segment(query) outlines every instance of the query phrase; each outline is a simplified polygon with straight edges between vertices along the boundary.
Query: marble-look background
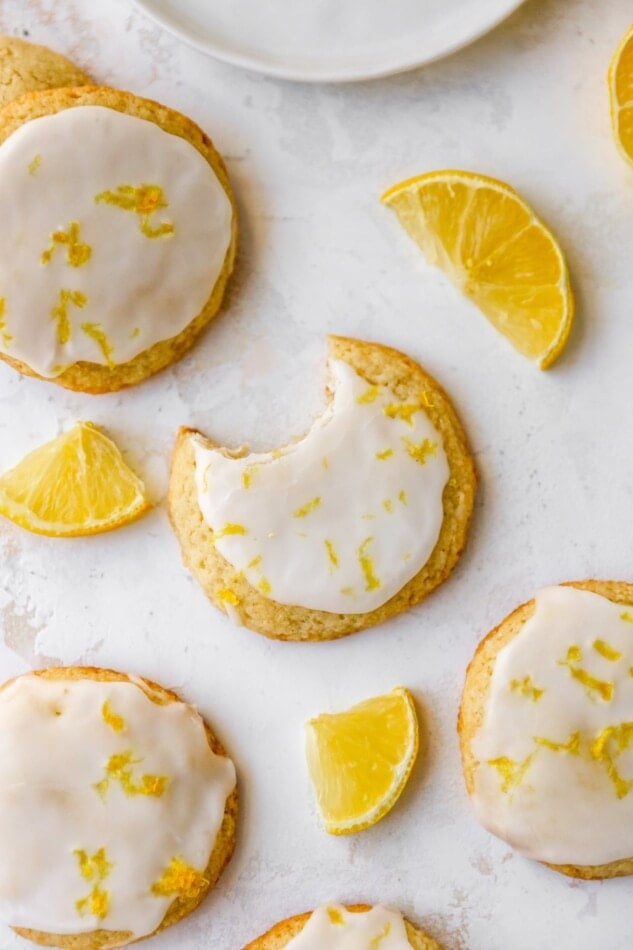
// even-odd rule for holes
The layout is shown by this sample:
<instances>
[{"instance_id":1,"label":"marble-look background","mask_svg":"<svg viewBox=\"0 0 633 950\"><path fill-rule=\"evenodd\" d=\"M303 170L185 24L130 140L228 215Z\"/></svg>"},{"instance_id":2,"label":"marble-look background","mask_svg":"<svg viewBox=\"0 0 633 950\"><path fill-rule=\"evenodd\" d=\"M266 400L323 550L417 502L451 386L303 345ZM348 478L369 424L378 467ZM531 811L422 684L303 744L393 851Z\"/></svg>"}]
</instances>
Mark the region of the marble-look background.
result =
<instances>
[{"instance_id":1,"label":"marble-look background","mask_svg":"<svg viewBox=\"0 0 633 950\"><path fill-rule=\"evenodd\" d=\"M81 417L105 425L149 484L156 508L139 523L107 536L64 541L31 536L6 522L0 524L0 678L52 663L106 665L146 674L198 704L232 752L239 769L243 808L238 850L215 893L191 919L151 942L157 950L237 950L274 921L327 900L393 902L454 950L629 950L633 925L633 882L576 883L521 858L474 823L461 780L455 722L465 667L481 635L542 584L582 577L629 578L633 548L633 441L629 419L633 382L633 173L620 159L611 140L604 70L631 17L630 0L530 0L493 34L446 61L394 79L340 87L289 85L220 65L169 36L123 0L0 0L0 30L50 45L70 55L99 80L163 101L198 120L226 157L241 209L242 244L226 309L185 361L132 391L101 397L75 395L0 367L0 468ZM326 332L349 333L400 347L422 362L451 392L472 440L482 481L471 542L454 577L425 604L385 626L330 645L281 645L234 626L211 606L182 567L164 507L169 455L178 424L196 425L226 443L270 448L303 431L322 405ZM579 307L577 323L563 360L545 375L514 353L421 257L377 199L383 188L405 177L441 166L466 167L506 179L521 191L558 233L569 255ZM378 826L355 837L331 839L319 828L303 759L302 722L313 713L338 709L401 683L414 689L428 745L398 806ZM2 929L0 950L24 945Z\"/></svg>"}]
</instances>

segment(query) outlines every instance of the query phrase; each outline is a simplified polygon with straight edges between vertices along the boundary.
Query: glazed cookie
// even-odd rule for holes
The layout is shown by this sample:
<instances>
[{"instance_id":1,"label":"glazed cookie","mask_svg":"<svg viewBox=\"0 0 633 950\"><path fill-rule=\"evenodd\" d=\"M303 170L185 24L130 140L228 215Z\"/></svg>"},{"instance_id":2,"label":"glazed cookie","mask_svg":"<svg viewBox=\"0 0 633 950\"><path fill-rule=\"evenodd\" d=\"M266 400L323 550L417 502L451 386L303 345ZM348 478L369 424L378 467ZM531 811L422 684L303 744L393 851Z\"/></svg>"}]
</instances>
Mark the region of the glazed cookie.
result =
<instances>
[{"instance_id":1,"label":"glazed cookie","mask_svg":"<svg viewBox=\"0 0 633 950\"><path fill-rule=\"evenodd\" d=\"M157 103L103 86L31 92L0 110L0 327L0 356L23 373L50 380L71 389L94 393L113 391L139 382L180 358L219 309L236 251L236 216L229 182L222 160L205 134L187 118Z\"/></svg>"},{"instance_id":2,"label":"glazed cookie","mask_svg":"<svg viewBox=\"0 0 633 950\"><path fill-rule=\"evenodd\" d=\"M410 358L385 346L333 336L329 340L329 405L304 437L279 450L250 455L221 448L193 430L181 429L173 457L169 497L171 520L181 544L184 559L213 603L235 620L266 636L287 640L325 640L340 637L382 621L416 604L448 577L465 545L475 494L475 471L461 424L441 386Z\"/></svg>"},{"instance_id":3,"label":"glazed cookie","mask_svg":"<svg viewBox=\"0 0 633 950\"><path fill-rule=\"evenodd\" d=\"M440 944L408 921L398 912L379 905L374 906L358 905L347 907L339 905L328 905L307 913L281 921L269 931L249 944L244 950L322 950L326 947L330 950L372 950L379 945L381 950L441 950Z\"/></svg>"},{"instance_id":4,"label":"glazed cookie","mask_svg":"<svg viewBox=\"0 0 633 950\"><path fill-rule=\"evenodd\" d=\"M233 763L198 713L172 693L144 679L101 669L73 667L37 671L7 682L0 690L0 916L21 936L43 946L90 950L120 947L162 930L191 912L217 880L233 852L238 804Z\"/></svg>"},{"instance_id":5,"label":"glazed cookie","mask_svg":"<svg viewBox=\"0 0 633 950\"><path fill-rule=\"evenodd\" d=\"M468 669L459 718L461 748L466 784L478 819L488 829L522 853L572 877L605 878L633 873L633 587L630 583L589 581L544 588L532 601L519 607L482 641Z\"/></svg>"},{"instance_id":6,"label":"glazed cookie","mask_svg":"<svg viewBox=\"0 0 633 950\"><path fill-rule=\"evenodd\" d=\"M27 42L16 37L0 35L0 108L22 95L28 92L53 88L82 86L92 83L92 79L65 57L45 47Z\"/></svg>"}]
</instances>

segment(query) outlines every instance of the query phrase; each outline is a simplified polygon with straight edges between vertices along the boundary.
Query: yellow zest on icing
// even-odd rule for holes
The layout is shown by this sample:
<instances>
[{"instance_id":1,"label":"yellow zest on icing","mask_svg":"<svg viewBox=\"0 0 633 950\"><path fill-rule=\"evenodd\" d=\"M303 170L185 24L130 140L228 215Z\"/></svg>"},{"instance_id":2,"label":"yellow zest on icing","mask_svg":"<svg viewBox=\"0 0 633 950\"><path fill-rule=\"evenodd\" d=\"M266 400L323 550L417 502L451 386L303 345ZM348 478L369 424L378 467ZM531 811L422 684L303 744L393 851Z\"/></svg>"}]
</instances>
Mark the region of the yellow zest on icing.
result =
<instances>
[{"instance_id":1,"label":"yellow zest on icing","mask_svg":"<svg viewBox=\"0 0 633 950\"><path fill-rule=\"evenodd\" d=\"M229 588L223 588L218 593L218 598L222 601L231 604L235 606L239 605L240 599L233 589Z\"/></svg>"},{"instance_id":2,"label":"yellow zest on icing","mask_svg":"<svg viewBox=\"0 0 633 950\"><path fill-rule=\"evenodd\" d=\"M219 531L214 533L214 541L226 536L237 535L247 535L247 530L243 525L235 523L228 523Z\"/></svg>"},{"instance_id":3,"label":"yellow zest on icing","mask_svg":"<svg viewBox=\"0 0 633 950\"><path fill-rule=\"evenodd\" d=\"M148 238L155 239L174 234L174 225L169 222L163 222L154 228L151 224L150 219L158 210L168 207L163 190L159 185L143 184L139 186L124 184L118 186L116 191L105 191L95 197L95 203L106 203L138 215L140 219L140 230Z\"/></svg>"},{"instance_id":4,"label":"yellow zest on icing","mask_svg":"<svg viewBox=\"0 0 633 950\"><path fill-rule=\"evenodd\" d=\"M510 690L519 692L533 701L536 702L540 699L545 690L535 687L532 681L531 676L527 675L521 679L513 679L510 684Z\"/></svg>"},{"instance_id":5,"label":"yellow zest on icing","mask_svg":"<svg viewBox=\"0 0 633 950\"><path fill-rule=\"evenodd\" d=\"M573 755L580 755L580 747L581 735L578 731L571 734L568 740L562 743L554 741L544 737L534 737L534 742L539 745L556 752L566 752Z\"/></svg>"},{"instance_id":6,"label":"yellow zest on icing","mask_svg":"<svg viewBox=\"0 0 633 950\"><path fill-rule=\"evenodd\" d=\"M324 542L327 552L330 563L333 567L337 568L339 565L339 559L336 552L333 544L331 540L326 539Z\"/></svg>"},{"instance_id":7,"label":"yellow zest on icing","mask_svg":"<svg viewBox=\"0 0 633 950\"><path fill-rule=\"evenodd\" d=\"M427 462L428 458L435 455L437 448L437 444L428 439L424 439L421 443L414 443L405 437L403 441L407 452L412 459L423 465Z\"/></svg>"},{"instance_id":8,"label":"yellow zest on icing","mask_svg":"<svg viewBox=\"0 0 633 950\"><path fill-rule=\"evenodd\" d=\"M328 457L323 457L322 460L322 466L325 470L329 469L329 462L327 458Z\"/></svg>"},{"instance_id":9,"label":"yellow zest on icing","mask_svg":"<svg viewBox=\"0 0 633 950\"><path fill-rule=\"evenodd\" d=\"M390 499L386 499L388 500L383 501L383 506L388 513L393 513L393 503Z\"/></svg>"},{"instance_id":10,"label":"yellow zest on icing","mask_svg":"<svg viewBox=\"0 0 633 950\"><path fill-rule=\"evenodd\" d=\"M378 386L375 385L370 387L363 393L357 397L356 402L359 404L370 404L374 402L378 396L380 392L380 390Z\"/></svg>"},{"instance_id":11,"label":"yellow zest on icing","mask_svg":"<svg viewBox=\"0 0 633 950\"><path fill-rule=\"evenodd\" d=\"M203 872L189 865L182 858L174 857L159 879L151 886L151 891L155 896L166 897L179 896L190 900L199 896L209 883Z\"/></svg>"},{"instance_id":12,"label":"yellow zest on icing","mask_svg":"<svg viewBox=\"0 0 633 950\"><path fill-rule=\"evenodd\" d=\"M536 753L531 753L521 762L517 762L507 757L500 757L493 759L487 761L487 764L496 769L501 777L501 792L508 794L521 785Z\"/></svg>"},{"instance_id":13,"label":"yellow zest on icing","mask_svg":"<svg viewBox=\"0 0 633 950\"><path fill-rule=\"evenodd\" d=\"M369 946L372 950L379 947L383 940L388 937L391 931L391 923L387 922L384 927L380 934L377 935L370 940Z\"/></svg>"},{"instance_id":14,"label":"yellow zest on icing","mask_svg":"<svg viewBox=\"0 0 633 950\"><path fill-rule=\"evenodd\" d=\"M100 919L105 919L109 910L109 892L101 889L97 883L88 896L75 902L78 913L82 916L89 914Z\"/></svg>"},{"instance_id":15,"label":"yellow zest on icing","mask_svg":"<svg viewBox=\"0 0 633 950\"><path fill-rule=\"evenodd\" d=\"M619 773L615 761L629 746L633 740L633 722L624 722L617 725L605 727L591 745L590 752L592 758L606 765L608 775L613 784L618 800L623 798L633 789L633 780L626 780Z\"/></svg>"},{"instance_id":16,"label":"yellow zest on icing","mask_svg":"<svg viewBox=\"0 0 633 950\"><path fill-rule=\"evenodd\" d=\"M591 698L597 693L603 701L610 702L613 698L614 690L614 686L613 682L600 680L582 668L572 664L581 662L582 658L582 652L578 646L572 646L568 649L565 661L559 661L559 664L567 667L572 677L582 684Z\"/></svg>"},{"instance_id":17,"label":"yellow zest on icing","mask_svg":"<svg viewBox=\"0 0 633 950\"><path fill-rule=\"evenodd\" d=\"M52 244L48 249L44 250L41 256L41 263L45 265L50 262L57 247L66 247L67 263L71 266L77 268L86 264L92 256L92 248L87 244L80 242L80 226L77 221L69 223L67 231L60 230L52 233L51 238Z\"/></svg>"},{"instance_id":18,"label":"yellow zest on icing","mask_svg":"<svg viewBox=\"0 0 633 950\"><path fill-rule=\"evenodd\" d=\"M373 537L368 537L360 546L358 550L358 559L365 578L366 586L366 591L371 591L381 588L381 583L375 574L375 570L373 560L367 553L367 548L373 542Z\"/></svg>"},{"instance_id":19,"label":"yellow zest on icing","mask_svg":"<svg viewBox=\"0 0 633 950\"><path fill-rule=\"evenodd\" d=\"M100 324L96 323L82 323L81 330L98 344L105 359L108 366L112 368L115 365L111 358L113 348L108 339Z\"/></svg>"},{"instance_id":20,"label":"yellow zest on icing","mask_svg":"<svg viewBox=\"0 0 633 950\"><path fill-rule=\"evenodd\" d=\"M403 505L407 505L408 501L407 496L405 490L401 490L398 495L398 499Z\"/></svg>"},{"instance_id":21,"label":"yellow zest on icing","mask_svg":"<svg viewBox=\"0 0 633 950\"><path fill-rule=\"evenodd\" d=\"M308 515L321 505L321 497L316 497L298 509L293 514L293 518L302 518Z\"/></svg>"},{"instance_id":22,"label":"yellow zest on icing","mask_svg":"<svg viewBox=\"0 0 633 950\"><path fill-rule=\"evenodd\" d=\"M403 559L406 563L412 556L411 552L408 552L403 555Z\"/></svg>"},{"instance_id":23,"label":"yellow zest on icing","mask_svg":"<svg viewBox=\"0 0 633 950\"><path fill-rule=\"evenodd\" d=\"M137 338L140 333L140 329L141 328L137 327L130 332L129 337L131 339Z\"/></svg>"},{"instance_id":24,"label":"yellow zest on icing","mask_svg":"<svg viewBox=\"0 0 633 950\"><path fill-rule=\"evenodd\" d=\"M257 465L251 465L243 471L242 476L242 484L245 489L249 489L252 484L253 478L261 466Z\"/></svg>"},{"instance_id":25,"label":"yellow zest on icing","mask_svg":"<svg viewBox=\"0 0 633 950\"><path fill-rule=\"evenodd\" d=\"M102 707L102 715L103 721L113 729L117 734L123 731L125 727L125 720L119 715L113 712L109 700L107 700Z\"/></svg>"},{"instance_id":26,"label":"yellow zest on icing","mask_svg":"<svg viewBox=\"0 0 633 950\"><path fill-rule=\"evenodd\" d=\"M385 460L389 458L394 455L393 449L386 449L386 450L376 453L375 457L379 460Z\"/></svg>"},{"instance_id":27,"label":"yellow zest on icing","mask_svg":"<svg viewBox=\"0 0 633 950\"><path fill-rule=\"evenodd\" d=\"M111 782L118 782L125 793L129 796L135 796L140 795L152 797L160 797L164 794L169 780L167 776L159 776L146 773L142 775L138 784L133 777L133 766L138 764L143 760L133 758L132 751L125 751L111 756L104 770L107 776L94 786L101 796L105 796Z\"/></svg>"},{"instance_id":28,"label":"yellow zest on icing","mask_svg":"<svg viewBox=\"0 0 633 950\"><path fill-rule=\"evenodd\" d=\"M0 298L0 336L1 336L5 346L8 346L10 342L13 338L12 335L7 332L5 315L6 309L6 302L5 298Z\"/></svg>"},{"instance_id":29,"label":"yellow zest on icing","mask_svg":"<svg viewBox=\"0 0 633 950\"><path fill-rule=\"evenodd\" d=\"M401 403L399 404L390 404L384 407L383 411L386 416L393 419L398 418L405 422L410 426L413 426L413 415L417 412L421 411L421 406L413 404Z\"/></svg>"},{"instance_id":30,"label":"yellow zest on icing","mask_svg":"<svg viewBox=\"0 0 633 950\"><path fill-rule=\"evenodd\" d=\"M109 892L101 888L99 883L108 877L113 866L108 860L105 848L101 848L91 856L84 850L77 850L73 852L78 859L80 872L85 879L89 881L96 880L97 882L90 893L85 897L76 901L75 906L80 916L91 915L103 919L107 916L109 908Z\"/></svg>"},{"instance_id":31,"label":"yellow zest on icing","mask_svg":"<svg viewBox=\"0 0 633 950\"><path fill-rule=\"evenodd\" d=\"M622 653L618 651L601 639L596 639L593 644L593 649L601 655L602 657L611 662L615 662L622 658Z\"/></svg>"},{"instance_id":32,"label":"yellow zest on icing","mask_svg":"<svg viewBox=\"0 0 633 950\"><path fill-rule=\"evenodd\" d=\"M341 593L346 596L354 597L355 595L354 589L351 587L343 587L345 588L341 588Z\"/></svg>"},{"instance_id":33,"label":"yellow zest on icing","mask_svg":"<svg viewBox=\"0 0 633 950\"><path fill-rule=\"evenodd\" d=\"M37 154L28 165L28 171L30 175L35 175L42 163L42 156L39 154Z\"/></svg>"},{"instance_id":34,"label":"yellow zest on icing","mask_svg":"<svg viewBox=\"0 0 633 950\"><path fill-rule=\"evenodd\" d=\"M251 559L251 560L247 565L247 569L253 569L258 567L262 563L263 557L261 554Z\"/></svg>"},{"instance_id":35,"label":"yellow zest on icing","mask_svg":"<svg viewBox=\"0 0 633 950\"><path fill-rule=\"evenodd\" d=\"M75 291L67 289L61 289L59 295L59 303L51 310L51 319L57 322L57 331L59 342L63 345L69 341L71 336L71 327L68 315L68 309L70 304L82 310L87 304L87 296L80 291Z\"/></svg>"},{"instance_id":36,"label":"yellow zest on icing","mask_svg":"<svg viewBox=\"0 0 633 950\"><path fill-rule=\"evenodd\" d=\"M264 577L262 577L258 584L259 589L266 595L270 593L272 589L271 585L268 580Z\"/></svg>"},{"instance_id":37,"label":"yellow zest on icing","mask_svg":"<svg viewBox=\"0 0 633 950\"><path fill-rule=\"evenodd\" d=\"M624 621L629 623L633 623L633 616L629 611L625 611L620 614L620 618Z\"/></svg>"},{"instance_id":38,"label":"yellow zest on icing","mask_svg":"<svg viewBox=\"0 0 633 950\"><path fill-rule=\"evenodd\" d=\"M112 864L108 861L106 852L104 848L101 848L91 856L84 849L77 849L73 852L78 860L81 874L86 880L91 881L95 879L99 880L103 880L107 878L112 868Z\"/></svg>"},{"instance_id":39,"label":"yellow zest on icing","mask_svg":"<svg viewBox=\"0 0 633 950\"><path fill-rule=\"evenodd\" d=\"M328 907L327 912L330 922L335 925L346 925L342 914L337 908L332 908Z\"/></svg>"}]
</instances>

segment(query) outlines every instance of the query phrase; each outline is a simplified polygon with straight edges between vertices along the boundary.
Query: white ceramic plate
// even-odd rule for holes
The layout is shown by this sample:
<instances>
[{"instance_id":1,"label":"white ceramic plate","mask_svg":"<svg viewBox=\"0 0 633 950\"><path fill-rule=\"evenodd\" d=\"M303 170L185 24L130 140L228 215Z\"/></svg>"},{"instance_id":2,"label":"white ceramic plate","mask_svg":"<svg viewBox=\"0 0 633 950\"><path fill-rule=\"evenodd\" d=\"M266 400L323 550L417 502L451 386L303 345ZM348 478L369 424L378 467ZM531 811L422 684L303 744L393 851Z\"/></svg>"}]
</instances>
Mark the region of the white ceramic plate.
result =
<instances>
[{"instance_id":1,"label":"white ceramic plate","mask_svg":"<svg viewBox=\"0 0 633 950\"><path fill-rule=\"evenodd\" d=\"M132 0L170 31L201 50L230 63L282 78L309 81L343 81L360 80L399 72L430 62L467 44L491 29L520 5L524 0Z\"/></svg>"}]
</instances>

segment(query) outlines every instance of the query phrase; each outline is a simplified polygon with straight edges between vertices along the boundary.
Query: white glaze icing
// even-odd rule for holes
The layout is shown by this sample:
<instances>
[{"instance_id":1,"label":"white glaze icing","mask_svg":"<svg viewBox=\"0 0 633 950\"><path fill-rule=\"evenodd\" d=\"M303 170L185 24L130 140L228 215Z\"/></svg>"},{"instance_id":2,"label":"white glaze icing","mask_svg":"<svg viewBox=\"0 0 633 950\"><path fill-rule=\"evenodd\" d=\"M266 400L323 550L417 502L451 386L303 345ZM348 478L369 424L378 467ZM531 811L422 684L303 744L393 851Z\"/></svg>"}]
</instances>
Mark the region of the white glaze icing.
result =
<instances>
[{"instance_id":1,"label":"white glaze icing","mask_svg":"<svg viewBox=\"0 0 633 950\"><path fill-rule=\"evenodd\" d=\"M156 124L99 106L80 106L24 123L0 147L0 350L20 360L42 376L53 378L78 360L107 365L125 363L157 342L177 335L197 316L210 296L221 271L230 240L232 212L230 201L211 167L188 141L163 131ZM151 196L118 192L121 185L139 189L143 185L157 186L163 193L152 192L158 207L144 214L142 208L152 206ZM119 205L129 201L133 207L127 210Z\"/></svg>"},{"instance_id":2,"label":"white glaze icing","mask_svg":"<svg viewBox=\"0 0 633 950\"><path fill-rule=\"evenodd\" d=\"M301 932L287 943L286 950L369 950L410 950L411 946L407 937L404 921L401 914L378 904L366 912L351 912L341 905L328 905L317 909L312 913Z\"/></svg>"},{"instance_id":3,"label":"white glaze icing","mask_svg":"<svg viewBox=\"0 0 633 950\"><path fill-rule=\"evenodd\" d=\"M211 753L202 720L194 709L181 701L165 705L154 704L134 682L52 681L27 674L0 691L0 915L7 924L60 934L75 934L99 929L129 931L137 938L148 934L158 926L177 894L163 876L175 857L194 870L193 888L206 867L222 821L226 800L235 785L235 770L230 760ZM112 761L112 757L131 753L131 758ZM151 890L162 879L158 894Z\"/></svg>"},{"instance_id":4,"label":"white glaze icing","mask_svg":"<svg viewBox=\"0 0 633 950\"><path fill-rule=\"evenodd\" d=\"M488 829L531 858L555 864L598 865L633 855L633 608L616 604L592 592L566 587L548 587L537 594L534 614L497 656L481 727L471 745L477 763L473 801L477 817Z\"/></svg>"},{"instance_id":5,"label":"white glaze icing","mask_svg":"<svg viewBox=\"0 0 633 950\"><path fill-rule=\"evenodd\" d=\"M343 360L329 360L334 398L305 437L280 450L235 458L204 446L198 436L192 436L196 465L195 476L200 508L207 524L214 530L216 550L254 587L277 602L332 612L366 613L384 604L417 574L430 557L438 538L443 518L442 494L450 473L441 437L420 405L404 404L386 387L371 386ZM235 593L227 589L227 600Z\"/></svg>"}]
</instances>

